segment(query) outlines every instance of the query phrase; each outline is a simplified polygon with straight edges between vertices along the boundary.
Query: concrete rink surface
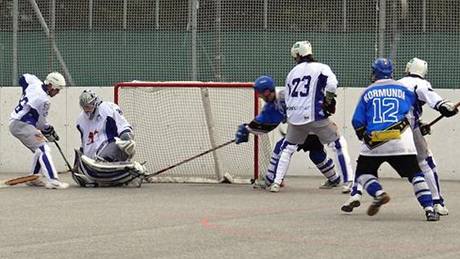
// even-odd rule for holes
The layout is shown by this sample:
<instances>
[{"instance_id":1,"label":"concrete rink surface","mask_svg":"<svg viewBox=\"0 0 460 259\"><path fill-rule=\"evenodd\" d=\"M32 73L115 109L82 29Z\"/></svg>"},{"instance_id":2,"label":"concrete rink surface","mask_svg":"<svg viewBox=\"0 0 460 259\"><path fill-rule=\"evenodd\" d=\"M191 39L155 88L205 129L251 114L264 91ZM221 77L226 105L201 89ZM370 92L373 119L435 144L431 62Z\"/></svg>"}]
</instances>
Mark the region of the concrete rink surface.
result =
<instances>
[{"instance_id":1,"label":"concrete rink surface","mask_svg":"<svg viewBox=\"0 0 460 259\"><path fill-rule=\"evenodd\" d=\"M366 210L372 199L365 195L361 206L349 215L340 212L340 206L350 196L340 193L341 189L325 190L317 189L324 179L320 177L287 177L287 185L278 193L252 189L250 185L210 184L145 184L140 188L103 188L87 189L77 187L67 174L61 177L73 185L67 190L47 190L39 187L17 186L0 189L1 221L0 258L260 258L456 258L460 258L460 181L442 181L442 188L450 214L437 222L427 222L423 211L415 199L411 184L402 179L382 179L382 184L391 197L391 201L382 207L379 213L372 217L366 215ZM18 174L1 174L1 179L14 178Z\"/></svg>"}]
</instances>

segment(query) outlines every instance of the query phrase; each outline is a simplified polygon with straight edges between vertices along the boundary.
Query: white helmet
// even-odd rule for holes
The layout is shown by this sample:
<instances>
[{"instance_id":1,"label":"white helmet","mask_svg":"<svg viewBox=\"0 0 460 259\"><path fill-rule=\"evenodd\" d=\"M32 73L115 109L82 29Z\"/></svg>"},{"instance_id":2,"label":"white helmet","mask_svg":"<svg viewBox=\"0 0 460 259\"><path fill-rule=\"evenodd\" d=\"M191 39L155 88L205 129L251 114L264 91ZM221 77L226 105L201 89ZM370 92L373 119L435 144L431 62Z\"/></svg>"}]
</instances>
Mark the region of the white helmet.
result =
<instances>
[{"instance_id":1,"label":"white helmet","mask_svg":"<svg viewBox=\"0 0 460 259\"><path fill-rule=\"evenodd\" d=\"M44 82L44 83L48 85L50 84L54 87L52 88L61 89L66 86L65 77L64 79L63 75L58 72L53 72L49 74L48 74Z\"/></svg>"},{"instance_id":2,"label":"white helmet","mask_svg":"<svg viewBox=\"0 0 460 259\"><path fill-rule=\"evenodd\" d=\"M296 58L297 56L298 55L302 57L304 56L311 55L312 53L312 47L309 41L299 41L294 44L291 49L291 53L292 57Z\"/></svg>"},{"instance_id":3,"label":"white helmet","mask_svg":"<svg viewBox=\"0 0 460 259\"><path fill-rule=\"evenodd\" d=\"M423 78L424 78L427 72L428 68L427 62L423 60L416 58L414 58L410 60L406 65L405 73L408 74L417 75Z\"/></svg>"}]
</instances>

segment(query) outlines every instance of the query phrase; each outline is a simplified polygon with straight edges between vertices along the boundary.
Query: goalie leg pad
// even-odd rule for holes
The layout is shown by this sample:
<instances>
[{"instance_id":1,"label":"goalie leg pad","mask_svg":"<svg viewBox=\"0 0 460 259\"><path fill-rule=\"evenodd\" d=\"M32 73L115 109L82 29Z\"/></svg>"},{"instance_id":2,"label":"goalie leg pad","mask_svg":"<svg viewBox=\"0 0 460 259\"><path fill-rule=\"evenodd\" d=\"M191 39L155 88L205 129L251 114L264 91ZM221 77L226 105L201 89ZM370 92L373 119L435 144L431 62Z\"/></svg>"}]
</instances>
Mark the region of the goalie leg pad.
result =
<instances>
[{"instance_id":1,"label":"goalie leg pad","mask_svg":"<svg viewBox=\"0 0 460 259\"><path fill-rule=\"evenodd\" d=\"M79 167L83 175L92 182L96 183L100 186L120 186L128 183L134 179L140 177L144 176L146 171L144 166L137 162L104 162L96 161L82 154Z\"/></svg>"}]
</instances>

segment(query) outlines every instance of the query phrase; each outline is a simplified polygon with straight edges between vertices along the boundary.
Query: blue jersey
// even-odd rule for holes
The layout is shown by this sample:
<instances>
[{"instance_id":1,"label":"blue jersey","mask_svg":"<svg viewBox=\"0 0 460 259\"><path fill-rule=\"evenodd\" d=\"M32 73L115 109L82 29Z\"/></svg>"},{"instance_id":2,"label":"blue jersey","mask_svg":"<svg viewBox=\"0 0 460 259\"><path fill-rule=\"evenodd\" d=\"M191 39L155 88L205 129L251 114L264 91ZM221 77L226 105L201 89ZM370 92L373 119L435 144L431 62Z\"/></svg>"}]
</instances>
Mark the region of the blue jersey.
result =
<instances>
[{"instance_id":1,"label":"blue jersey","mask_svg":"<svg viewBox=\"0 0 460 259\"><path fill-rule=\"evenodd\" d=\"M352 120L352 124L355 129L365 127L367 135L374 131L379 131L384 130L394 124L403 120L411 112L416 101L416 95L399 82L392 79L387 79L383 80L379 80L369 86L361 96L358 104L355 110Z\"/></svg>"},{"instance_id":2,"label":"blue jersey","mask_svg":"<svg viewBox=\"0 0 460 259\"><path fill-rule=\"evenodd\" d=\"M248 126L250 131L254 133L267 133L272 130L276 128L280 123L286 122L286 105L284 97L284 90L278 90L275 101L265 103L261 111Z\"/></svg>"}]
</instances>

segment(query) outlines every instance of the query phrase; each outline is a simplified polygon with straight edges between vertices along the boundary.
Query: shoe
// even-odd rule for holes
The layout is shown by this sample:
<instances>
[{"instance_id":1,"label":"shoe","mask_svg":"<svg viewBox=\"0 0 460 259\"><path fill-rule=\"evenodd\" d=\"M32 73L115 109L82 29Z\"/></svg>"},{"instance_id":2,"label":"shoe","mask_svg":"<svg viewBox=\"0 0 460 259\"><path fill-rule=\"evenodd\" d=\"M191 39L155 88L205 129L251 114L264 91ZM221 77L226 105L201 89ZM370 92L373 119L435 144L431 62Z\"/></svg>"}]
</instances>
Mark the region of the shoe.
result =
<instances>
[{"instance_id":1,"label":"shoe","mask_svg":"<svg viewBox=\"0 0 460 259\"><path fill-rule=\"evenodd\" d=\"M331 189L335 187L339 186L339 181L341 180L339 180L335 182L333 182L329 180L328 179L325 183L320 186L319 185L319 189Z\"/></svg>"},{"instance_id":2,"label":"shoe","mask_svg":"<svg viewBox=\"0 0 460 259\"><path fill-rule=\"evenodd\" d=\"M356 194L352 196L347 200L347 202L342 205L341 210L344 212L348 212L348 213L352 212L354 208L356 208L360 206L360 202L361 196L362 195Z\"/></svg>"},{"instance_id":3,"label":"shoe","mask_svg":"<svg viewBox=\"0 0 460 259\"><path fill-rule=\"evenodd\" d=\"M447 216L448 214L448 210L445 205L441 204L434 204L434 211L441 216Z\"/></svg>"},{"instance_id":4,"label":"shoe","mask_svg":"<svg viewBox=\"0 0 460 259\"><path fill-rule=\"evenodd\" d=\"M33 181L27 182L26 185L34 187L43 187L45 186L45 182L41 179L41 177Z\"/></svg>"},{"instance_id":5,"label":"shoe","mask_svg":"<svg viewBox=\"0 0 460 259\"><path fill-rule=\"evenodd\" d=\"M349 181L344 183L343 184L342 189L342 193L345 194L350 193L352 189L353 183L354 182Z\"/></svg>"},{"instance_id":6,"label":"shoe","mask_svg":"<svg viewBox=\"0 0 460 259\"><path fill-rule=\"evenodd\" d=\"M274 192L276 193L280 191L280 185L275 183L274 183L270 185L269 190L270 192Z\"/></svg>"},{"instance_id":7,"label":"shoe","mask_svg":"<svg viewBox=\"0 0 460 259\"><path fill-rule=\"evenodd\" d=\"M440 217L438 213L437 213L433 210L429 210L425 211L426 216L426 220L429 221L439 221Z\"/></svg>"},{"instance_id":8,"label":"shoe","mask_svg":"<svg viewBox=\"0 0 460 259\"><path fill-rule=\"evenodd\" d=\"M62 182L58 180L52 180L45 183L45 187L48 189L65 189L69 187L69 184L64 182Z\"/></svg>"},{"instance_id":9,"label":"shoe","mask_svg":"<svg viewBox=\"0 0 460 259\"><path fill-rule=\"evenodd\" d=\"M375 198L374 199L373 203L370 205L367 211L367 214L370 216L376 215L378 213L380 206L389 202L390 200L390 199L389 195L384 192L383 193Z\"/></svg>"}]
</instances>

